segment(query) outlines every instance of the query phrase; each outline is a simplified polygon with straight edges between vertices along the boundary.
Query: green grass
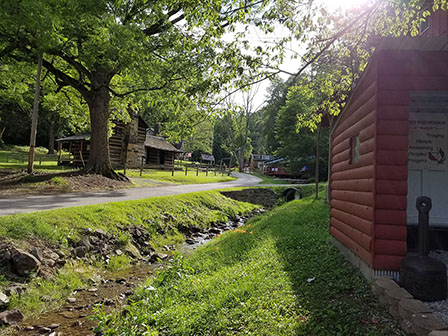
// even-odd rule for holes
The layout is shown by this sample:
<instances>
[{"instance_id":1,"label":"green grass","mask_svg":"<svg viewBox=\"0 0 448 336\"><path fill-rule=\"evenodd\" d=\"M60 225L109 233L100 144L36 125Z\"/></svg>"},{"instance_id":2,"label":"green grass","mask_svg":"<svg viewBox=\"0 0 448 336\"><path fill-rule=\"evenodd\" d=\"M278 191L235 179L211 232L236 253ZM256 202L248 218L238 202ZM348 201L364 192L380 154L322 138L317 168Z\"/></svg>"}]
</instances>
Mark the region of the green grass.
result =
<instances>
[{"instance_id":1,"label":"green grass","mask_svg":"<svg viewBox=\"0 0 448 336\"><path fill-rule=\"evenodd\" d=\"M258 172L253 172L251 174L263 180L259 183L261 184L288 184L291 182L289 181L277 178L264 175Z\"/></svg>"},{"instance_id":2,"label":"green grass","mask_svg":"<svg viewBox=\"0 0 448 336\"><path fill-rule=\"evenodd\" d=\"M214 176L214 172L209 172L207 177L205 172L200 170L198 176L196 176L196 170L189 169L187 172L187 176L185 176L185 170L181 171L175 171L173 177L171 171L163 170L144 170L141 178L148 179L156 181L173 183L180 184L199 184L210 183L225 182L229 181L236 180L236 178L231 176L216 174L218 175ZM138 170L127 170L126 175L132 178L140 178L140 174Z\"/></svg>"},{"instance_id":3,"label":"green grass","mask_svg":"<svg viewBox=\"0 0 448 336\"><path fill-rule=\"evenodd\" d=\"M115 255L110 258L110 259L106 267L108 270L115 271L123 269L129 267L131 259L126 255Z\"/></svg>"},{"instance_id":4,"label":"green grass","mask_svg":"<svg viewBox=\"0 0 448 336\"><path fill-rule=\"evenodd\" d=\"M147 228L150 233L154 235L156 245L158 236L168 236L179 237L178 228L182 226L206 228L215 222L226 221L228 216L234 216L239 213L246 213L257 207L254 205L235 201L225 197L217 191L208 191L172 196L159 197L140 200L117 202L95 205L69 208L26 214L22 214L0 217L0 237L7 237L15 239L29 239L33 238L66 243L68 238L75 240L79 238L79 230L89 228L100 228L110 232L120 238L123 232L120 228L130 225L141 225Z\"/></svg>"},{"instance_id":5,"label":"green grass","mask_svg":"<svg viewBox=\"0 0 448 336\"><path fill-rule=\"evenodd\" d=\"M170 268L161 271L142 286L124 312L116 312L109 316L98 310L96 316L104 335L271 335L405 335L380 306L371 293L368 284L354 267L343 259L339 252L332 246L328 232L329 208L323 202L307 199L288 203L263 216L252 219L244 229L226 233L194 252L187 260L180 256L172 262Z\"/></svg>"},{"instance_id":6,"label":"green grass","mask_svg":"<svg viewBox=\"0 0 448 336\"><path fill-rule=\"evenodd\" d=\"M19 309L26 317L36 315L59 306L63 304L68 296L76 289L86 287L87 280L94 274L95 270L93 266L87 265L81 261L67 263L54 277L46 279L37 277L33 278L27 286L26 294L20 296L14 295L10 297L9 309Z\"/></svg>"},{"instance_id":7,"label":"green grass","mask_svg":"<svg viewBox=\"0 0 448 336\"><path fill-rule=\"evenodd\" d=\"M216 191L211 191L133 201L119 202L99 205L71 208L20 215L6 216L0 217L0 236L16 240L17 245L26 247L28 239L62 243L62 251L67 244L69 238L75 240L80 239L80 230L88 228L101 228L114 235L120 245L124 248L130 241L129 233L123 229L128 225L143 225L151 234L151 245L156 249L160 249L163 245L183 242L185 238L179 231L179 227L193 227L206 228L219 221L227 221L228 217L249 212L258 207L251 204L239 202L225 197ZM114 271L125 269L130 266L130 258L124 255L119 256L112 256L107 264L95 260L91 266L82 262L69 262L53 277L46 279L32 276L27 290L24 295L12 297L9 309L18 308L27 316L38 314L61 305L74 289L86 286L86 281L95 273L103 270ZM9 283L4 277L0 275L0 290Z\"/></svg>"},{"instance_id":8,"label":"green grass","mask_svg":"<svg viewBox=\"0 0 448 336\"><path fill-rule=\"evenodd\" d=\"M26 169L28 164L28 155L29 147L27 146L6 145L0 149L0 169ZM47 155L48 150L43 147L37 147L35 153L35 161L34 168L37 170L49 171L60 170L69 170L70 168L65 167L57 165L57 155Z\"/></svg>"}]
</instances>

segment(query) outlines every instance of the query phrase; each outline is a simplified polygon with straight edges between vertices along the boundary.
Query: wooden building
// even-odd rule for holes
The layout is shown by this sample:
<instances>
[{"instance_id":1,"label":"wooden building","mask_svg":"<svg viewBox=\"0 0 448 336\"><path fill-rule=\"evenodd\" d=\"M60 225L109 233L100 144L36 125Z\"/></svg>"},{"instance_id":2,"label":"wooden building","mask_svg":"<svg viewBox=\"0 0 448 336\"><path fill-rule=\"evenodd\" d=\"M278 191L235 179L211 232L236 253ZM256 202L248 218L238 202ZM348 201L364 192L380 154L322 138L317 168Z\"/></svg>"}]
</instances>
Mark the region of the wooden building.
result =
<instances>
[{"instance_id":1,"label":"wooden building","mask_svg":"<svg viewBox=\"0 0 448 336\"><path fill-rule=\"evenodd\" d=\"M433 230L448 230L448 208L445 203L448 198L448 169L445 156L448 152L448 57L447 14L443 12L438 15L434 14L433 21L442 22L444 29L439 28L431 33L438 36L421 36L414 38L384 39L377 48L356 88L352 94L331 135L332 155L330 188L331 202L330 231L336 244L347 257L359 267L367 278L378 275L397 277L401 260L408 254L411 234L418 222L418 214L415 206L416 198L422 195L431 197L433 206L430 215L430 225Z\"/></svg>"},{"instance_id":2,"label":"wooden building","mask_svg":"<svg viewBox=\"0 0 448 336\"><path fill-rule=\"evenodd\" d=\"M173 157L175 153L183 152L167 142L164 138L150 135L148 135L148 126L140 117L135 115L129 123L125 123L118 121L109 140L110 160L114 168L124 167L125 163L127 168L136 168L141 166L142 160L146 167L163 168L171 168L174 163ZM67 164L79 167L83 167L87 162L89 158L90 144L90 134L83 134L57 139L59 155L58 164ZM71 154L70 157L64 157L61 150L63 147Z\"/></svg>"},{"instance_id":3,"label":"wooden building","mask_svg":"<svg viewBox=\"0 0 448 336\"><path fill-rule=\"evenodd\" d=\"M177 153L183 153L183 151L177 148L168 142L162 137L148 135L146 139L145 145L146 149L146 163L145 167L150 168L171 169L174 165L175 157Z\"/></svg>"},{"instance_id":4,"label":"wooden building","mask_svg":"<svg viewBox=\"0 0 448 336\"><path fill-rule=\"evenodd\" d=\"M268 176L281 177L286 178L291 176L288 169L288 164L287 160L283 158L278 158L280 159L276 159L265 162L262 164L263 174Z\"/></svg>"},{"instance_id":5,"label":"wooden building","mask_svg":"<svg viewBox=\"0 0 448 336\"><path fill-rule=\"evenodd\" d=\"M214 165L215 163L215 159L213 155L212 154L208 154L202 153L200 158L200 162L203 163L210 165Z\"/></svg>"},{"instance_id":6,"label":"wooden building","mask_svg":"<svg viewBox=\"0 0 448 336\"><path fill-rule=\"evenodd\" d=\"M262 169L264 163L270 161L274 160L274 156L273 155L259 154L251 154L250 165L253 169Z\"/></svg>"}]
</instances>

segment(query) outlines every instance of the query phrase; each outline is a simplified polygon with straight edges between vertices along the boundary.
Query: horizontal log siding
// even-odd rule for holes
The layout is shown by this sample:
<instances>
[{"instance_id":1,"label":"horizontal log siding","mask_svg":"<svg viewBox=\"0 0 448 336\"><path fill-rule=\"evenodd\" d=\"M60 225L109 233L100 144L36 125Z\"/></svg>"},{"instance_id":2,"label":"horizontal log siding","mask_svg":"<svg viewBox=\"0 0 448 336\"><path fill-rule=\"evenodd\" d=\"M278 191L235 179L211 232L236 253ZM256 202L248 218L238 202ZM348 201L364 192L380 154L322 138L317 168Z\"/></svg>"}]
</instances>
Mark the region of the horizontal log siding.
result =
<instances>
[{"instance_id":1,"label":"horizontal log siding","mask_svg":"<svg viewBox=\"0 0 448 336\"><path fill-rule=\"evenodd\" d=\"M433 13L426 19L429 20L429 27L423 34L423 36L448 36L448 12L447 12L443 10L439 10L434 13Z\"/></svg>"},{"instance_id":2,"label":"horizontal log siding","mask_svg":"<svg viewBox=\"0 0 448 336\"><path fill-rule=\"evenodd\" d=\"M409 122L409 103L410 91L448 91L448 52L388 51L381 51L376 57L378 61L378 97L377 116L376 155L377 164L375 168L376 181L375 186L376 194L375 198L374 255L373 265L375 269L390 270L398 270L400 262L407 252L406 240L407 232L406 228L407 218L406 212L407 204L407 184L408 170L407 166Z\"/></svg>"},{"instance_id":3,"label":"horizontal log siding","mask_svg":"<svg viewBox=\"0 0 448 336\"><path fill-rule=\"evenodd\" d=\"M331 198L330 227L330 233L339 241L370 266L373 262L373 235L374 209L374 187L375 171L374 167L375 151L376 91L376 65L373 61L363 78L353 94L345 110L332 134ZM358 163L350 164L350 139L358 134L360 141Z\"/></svg>"}]
</instances>

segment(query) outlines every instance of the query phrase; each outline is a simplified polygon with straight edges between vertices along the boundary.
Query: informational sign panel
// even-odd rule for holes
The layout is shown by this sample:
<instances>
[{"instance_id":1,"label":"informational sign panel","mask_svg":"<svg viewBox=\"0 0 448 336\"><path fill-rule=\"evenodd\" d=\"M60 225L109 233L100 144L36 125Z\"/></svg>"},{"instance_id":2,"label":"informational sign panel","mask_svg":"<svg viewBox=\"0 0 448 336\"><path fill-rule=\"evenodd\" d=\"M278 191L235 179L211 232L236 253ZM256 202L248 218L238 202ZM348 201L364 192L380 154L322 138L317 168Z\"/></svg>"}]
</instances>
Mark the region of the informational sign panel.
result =
<instances>
[{"instance_id":1,"label":"informational sign panel","mask_svg":"<svg viewBox=\"0 0 448 336\"><path fill-rule=\"evenodd\" d=\"M427 113L415 112L410 114L409 129L408 168L416 170L430 170L443 171L447 170L447 162L446 157L448 152L447 143L447 136L448 132L447 121L447 113Z\"/></svg>"}]
</instances>

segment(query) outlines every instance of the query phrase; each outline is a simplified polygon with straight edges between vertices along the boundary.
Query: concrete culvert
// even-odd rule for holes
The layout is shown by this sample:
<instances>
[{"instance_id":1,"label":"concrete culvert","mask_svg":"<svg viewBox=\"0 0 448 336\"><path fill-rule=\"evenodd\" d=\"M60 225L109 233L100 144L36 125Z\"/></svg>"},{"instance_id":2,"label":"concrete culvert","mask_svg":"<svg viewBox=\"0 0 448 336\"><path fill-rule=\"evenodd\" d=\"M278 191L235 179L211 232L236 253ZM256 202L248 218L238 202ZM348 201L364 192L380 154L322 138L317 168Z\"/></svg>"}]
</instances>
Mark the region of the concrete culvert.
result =
<instances>
[{"instance_id":1,"label":"concrete culvert","mask_svg":"<svg viewBox=\"0 0 448 336\"><path fill-rule=\"evenodd\" d=\"M288 188L283 191L282 196L283 197L285 198L287 202L298 199L301 199L302 197L302 193L300 189L292 188Z\"/></svg>"}]
</instances>

